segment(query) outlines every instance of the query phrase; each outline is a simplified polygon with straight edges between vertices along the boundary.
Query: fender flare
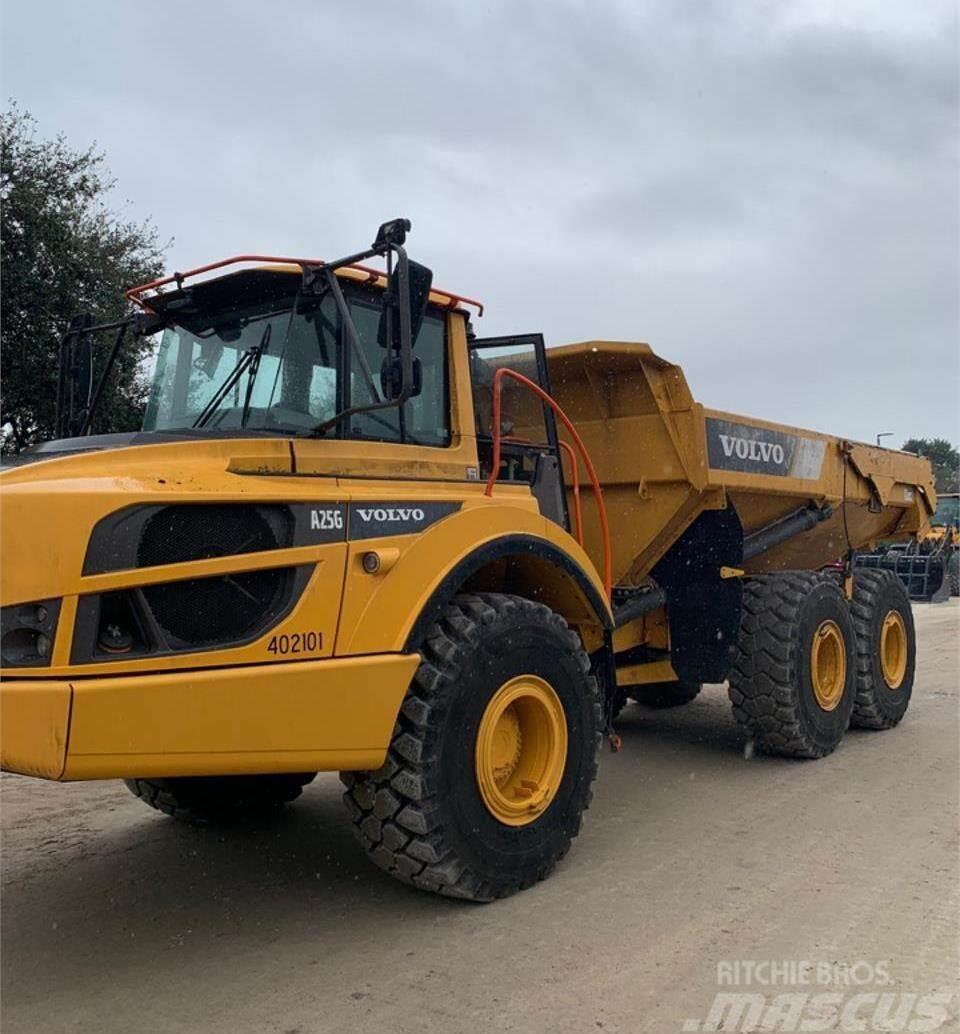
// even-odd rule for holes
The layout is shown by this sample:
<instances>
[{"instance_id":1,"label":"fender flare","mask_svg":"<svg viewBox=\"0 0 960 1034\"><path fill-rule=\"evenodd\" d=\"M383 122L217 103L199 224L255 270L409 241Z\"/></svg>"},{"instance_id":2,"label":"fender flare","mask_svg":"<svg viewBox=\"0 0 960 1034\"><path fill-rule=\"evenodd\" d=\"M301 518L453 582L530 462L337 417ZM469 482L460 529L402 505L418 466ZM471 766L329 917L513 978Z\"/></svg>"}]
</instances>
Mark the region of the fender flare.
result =
<instances>
[{"instance_id":1,"label":"fender flare","mask_svg":"<svg viewBox=\"0 0 960 1034\"><path fill-rule=\"evenodd\" d=\"M404 650L408 652L416 651L426 634L469 577L492 562L506 557L530 555L540 557L561 569L577 583L607 634L612 631L613 621L611 613L602 596L581 566L559 547L546 540L527 534L509 534L486 543L460 559L435 588L414 623L406 639Z\"/></svg>"}]
</instances>

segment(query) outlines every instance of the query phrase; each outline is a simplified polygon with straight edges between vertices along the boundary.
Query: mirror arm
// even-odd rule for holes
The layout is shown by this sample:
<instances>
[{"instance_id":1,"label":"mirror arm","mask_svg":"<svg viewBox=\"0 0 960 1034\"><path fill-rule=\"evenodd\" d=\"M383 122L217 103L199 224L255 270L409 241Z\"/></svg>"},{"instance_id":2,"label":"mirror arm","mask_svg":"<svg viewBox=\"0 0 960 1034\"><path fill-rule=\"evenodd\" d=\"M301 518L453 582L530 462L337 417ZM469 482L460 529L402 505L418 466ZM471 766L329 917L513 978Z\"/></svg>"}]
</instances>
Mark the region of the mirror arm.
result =
<instances>
[{"instance_id":1,"label":"mirror arm","mask_svg":"<svg viewBox=\"0 0 960 1034\"><path fill-rule=\"evenodd\" d=\"M94 325L92 315L74 317L60 340L60 354L54 432L57 439L90 433L90 426L108 376L113 366L127 330L131 325L135 325L135 333L141 335L154 332L159 324L155 317L147 321L139 315L132 315L120 320ZM93 335L114 330L118 333L110 351L103 375L94 391L92 372L83 405L74 412L75 394L71 383L77 379L76 367L78 348ZM80 425L78 430L75 425L79 419Z\"/></svg>"},{"instance_id":2,"label":"mirror arm","mask_svg":"<svg viewBox=\"0 0 960 1034\"><path fill-rule=\"evenodd\" d=\"M117 326L117 332L101 377L91 399L89 399L78 435L83 436L91 433L93 418L104 388L131 322L132 318L120 322ZM106 329L111 325L106 325L101 329Z\"/></svg>"},{"instance_id":3,"label":"mirror arm","mask_svg":"<svg viewBox=\"0 0 960 1034\"><path fill-rule=\"evenodd\" d=\"M312 294L320 293L319 286L323 281L332 295L345 331L351 351L359 363L364 380L373 401L371 406L353 406L317 426L312 433L320 437L332 426L355 413L399 406L402 420L404 404L412 397L414 390L414 377L411 304L409 293L409 271L408 258L402 243L410 223L404 219L383 226L372 248L320 265L303 266L303 290ZM365 355L336 274L337 269L363 261L374 256L385 258L388 264L387 275L388 281L396 274L400 325L399 332L399 357L401 361L401 390L395 398L381 398ZM396 256L396 270L392 268L391 258Z\"/></svg>"},{"instance_id":4,"label":"mirror arm","mask_svg":"<svg viewBox=\"0 0 960 1034\"><path fill-rule=\"evenodd\" d=\"M356 328L336 276L332 269L327 268L326 273L328 283L343 324L352 351L359 363L367 387L374 402L378 404L382 401L376 387L373 376L357 334Z\"/></svg>"},{"instance_id":5,"label":"mirror arm","mask_svg":"<svg viewBox=\"0 0 960 1034\"><path fill-rule=\"evenodd\" d=\"M396 401L401 406L411 397L413 390L413 347L411 339L412 321L410 305L408 257L404 248L401 244L390 245L397 256L397 269L400 318L400 354L402 373L402 389Z\"/></svg>"}]
</instances>

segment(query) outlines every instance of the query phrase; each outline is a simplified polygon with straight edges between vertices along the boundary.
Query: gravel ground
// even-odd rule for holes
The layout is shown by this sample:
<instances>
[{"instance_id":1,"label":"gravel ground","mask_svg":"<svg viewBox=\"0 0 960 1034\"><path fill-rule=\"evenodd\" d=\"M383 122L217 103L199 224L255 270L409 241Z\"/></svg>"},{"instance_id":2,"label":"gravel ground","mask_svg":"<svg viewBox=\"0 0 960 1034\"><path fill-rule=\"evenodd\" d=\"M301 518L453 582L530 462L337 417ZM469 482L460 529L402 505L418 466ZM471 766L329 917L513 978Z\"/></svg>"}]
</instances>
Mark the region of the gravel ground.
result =
<instances>
[{"instance_id":1,"label":"gravel ground","mask_svg":"<svg viewBox=\"0 0 960 1034\"><path fill-rule=\"evenodd\" d=\"M56 784L2 776L2 1027L4 1034L71 1031L303 1034L331 1031L571 1031L681 1031L685 1021L706 1017L718 990L718 966L762 960L812 960L862 980L878 962L889 983L875 991L923 995L958 991L958 701L960 604L948 604L915 606L921 655L913 705L901 727L886 733L851 731L835 755L816 763L744 756L744 744L720 687L709 687L691 706L662 713L630 707L622 718L623 753L604 756L593 806L573 851L546 883L506 901L483 907L438 899L396 884L366 863L349 832L336 777L323 776L270 828L232 833L187 829L149 810L117 783ZM749 993L808 992L807 986L771 987L752 983ZM945 1027L956 1030L956 998Z\"/></svg>"}]
</instances>

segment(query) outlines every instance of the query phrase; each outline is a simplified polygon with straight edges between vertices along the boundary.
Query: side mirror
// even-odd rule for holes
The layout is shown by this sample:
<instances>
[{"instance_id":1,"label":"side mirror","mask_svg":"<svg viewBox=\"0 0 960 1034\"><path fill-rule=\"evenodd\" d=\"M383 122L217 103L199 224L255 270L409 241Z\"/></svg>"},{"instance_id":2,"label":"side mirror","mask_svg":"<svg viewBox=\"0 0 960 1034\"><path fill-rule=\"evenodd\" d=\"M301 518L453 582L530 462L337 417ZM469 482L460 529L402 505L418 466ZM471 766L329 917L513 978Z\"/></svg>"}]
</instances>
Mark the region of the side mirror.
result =
<instances>
[{"instance_id":1,"label":"side mirror","mask_svg":"<svg viewBox=\"0 0 960 1034\"><path fill-rule=\"evenodd\" d=\"M86 315L74 317L61 340L60 349L55 433L58 438L72 437L78 435L85 422L92 400L94 381L92 342L91 336L85 331L93 325L93 317Z\"/></svg>"},{"instance_id":2,"label":"side mirror","mask_svg":"<svg viewBox=\"0 0 960 1034\"><path fill-rule=\"evenodd\" d=\"M432 283L432 270L418 263L404 258L398 261L390 276L384 296L378 331L378 342L381 347L394 349L398 353L402 347L403 315L405 307L409 313L410 325L409 340L412 348L422 325ZM402 304L406 295L407 305Z\"/></svg>"},{"instance_id":3,"label":"side mirror","mask_svg":"<svg viewBox=\"0 0 960 1034\"><path fill-rule=\"evenodd\" d=\"M217 337L200 341L200 353L193 363L194 369L203 373L206 378L212 378L222 359L224 348L223 341L239 340L240 334L238 330L233 338L222 333Z\"/></svg>"},{"instance_id":4,"label":"side mirror","mask_svg":"<svg viewBox=\"0 0 960 1034\"><path fill-rule=\"evenodd\" d=\"M400 397L403 389L403 369L402 360L394 355L385 359L381 365L380 378L381 387L384 399L393 400ZM417 357L412 360L412 387L408 397L415 397L421 394L423 386L422 363Z\"/></svg>"}]
</instances>

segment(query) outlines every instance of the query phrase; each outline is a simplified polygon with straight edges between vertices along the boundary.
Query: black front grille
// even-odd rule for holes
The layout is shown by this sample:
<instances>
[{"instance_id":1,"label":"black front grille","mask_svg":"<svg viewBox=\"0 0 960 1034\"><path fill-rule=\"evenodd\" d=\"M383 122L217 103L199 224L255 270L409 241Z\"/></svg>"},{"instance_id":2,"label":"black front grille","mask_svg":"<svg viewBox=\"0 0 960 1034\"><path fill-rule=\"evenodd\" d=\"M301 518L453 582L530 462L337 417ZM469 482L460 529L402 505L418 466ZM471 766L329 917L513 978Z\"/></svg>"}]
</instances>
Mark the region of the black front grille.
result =
<instances>
[{"instance_id":1,"label":"black front grille","mask_svg":"<svg viewBox=\"0 0 960 1034\"><path fill-rule=\"evenodd\" d=\"M72 656L74 663L88 663L98 660L202 650L242 644L264 633L287 613L306 585L312 564L188 578L80 597ZM152 568L289 548L294 543L294 516L289 506L279 504L185 503L168 505L127 508L99 522L92 537L84 569L87 574L107 570Z\"/></svg>"},{"instance_id":2,"label":"black front grille","mask_svg":"<svg viewBox=\"0 0 960 1034\"><path fill-rule=\"evenodd\" d=\"M289 506L281 504L193 503L165 505L141 505L124 508L101 519L93 529L83 565L83 575L91 575L112 571L201 560L216 557L291 547L294 537L294 517Z\"/></svg>"},{"instance_id":3,"label":"black front grille","mask_svg":"<svg viewBox=\"0 0 960 1034\"><path fill-rule=\"evenodd\" d=\"M79 597L70 663L83 664L155 655L167 655L236 646L255 640L283 619L298 601L310 580L313 564L236 573L199 579L188 579Z\"/></svg>"},{"instance_id":4,"label":"black front grille","mask_svg":"<svg viewBox=\"0 0 960 1034\"><path fill-rule=\"evenodd\" d=\"M193 561L274 549L289 545L291 532L289 514L285 507L262 507L240 504L168 505L155 512L144 524L137 552L137 567L143 567Z\"/></svg>"},{"instance_id":5,"label":"black front grille","mask_svg":"<svg viewBox=\"0 0 960 1034\"><path fill-rule=\"evenodd\" d=\"M236 573L217 577L188 580L144 587L142 593L148 607L172 647L205 646L241 641L249 638L273 620L290 593L291 568Z\"/></svg>"},{"instance_id":6,"label":"black front grille","mask_svg":"<svg viewBox=\"0 0 960 1034\"><path fill-rule=\"evenodd\" d=\"M143 588L143 598L167 639L178 646L199 646L240 641L251 636L276 612L279 604L289 594L290 570L270 569L174 582ZM137 567L147 567L273 550L289 543L289 526L276 511L289 512L285 509L239 504L171 505L157 511L144 525L137 553Z\"/></svg>"}]
</instances>

